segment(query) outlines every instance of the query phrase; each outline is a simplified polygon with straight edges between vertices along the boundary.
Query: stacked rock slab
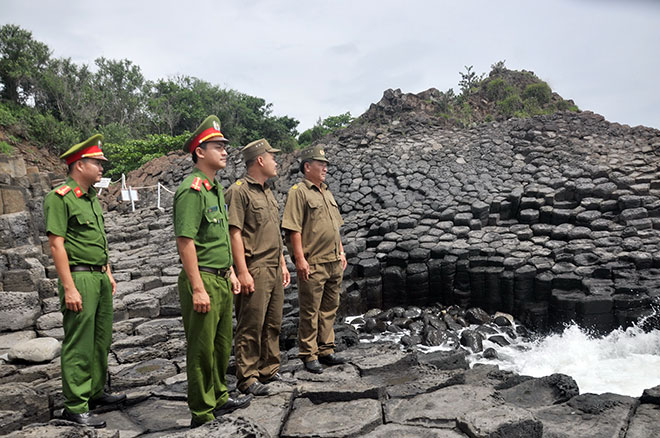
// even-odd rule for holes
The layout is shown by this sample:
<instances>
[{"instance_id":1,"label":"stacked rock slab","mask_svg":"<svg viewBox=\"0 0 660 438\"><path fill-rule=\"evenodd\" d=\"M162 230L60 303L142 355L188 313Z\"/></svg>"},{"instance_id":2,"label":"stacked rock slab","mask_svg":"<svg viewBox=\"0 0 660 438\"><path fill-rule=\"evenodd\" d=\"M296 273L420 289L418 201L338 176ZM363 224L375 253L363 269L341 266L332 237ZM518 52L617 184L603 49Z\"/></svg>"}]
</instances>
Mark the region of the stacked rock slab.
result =
<instances>
[{"instance_id":1,"label":"stacked rock slab","mask_svg":"<svg viewBox=\"0 0 660 438\"><path fill-rule=\"evenodd\" d=\"M344 241L349 263L345 276L342 312L356 315L368 309L403 305L454 304L510 313L535 329L549 329L571 320L601 332L620 326L627 326L648 313L660 290L660 177L658 173L660 130L609 123L594 112L569 112L455 128L428 111L427 99L434 93L404 94L391 89L350 127L323 139L330 162L328 182L340 205L345 220ZM191 168L189 158L174 154L158 159L128 176L133 185L155 185L158 180L174 188ZM283 206L288 189L300 178L295 153L282 155L278 179L273 182L276 195ZM220 174L225 187L242 174L243 167L237 154L231 154L228 167ZM144 191L142 206L152 209L155 204L155 189ZM118 205L115 192L108 208L127 209L127 204ZM171 196L163 191L161 205L171 202Z\"/></svg>"}]
</instances>

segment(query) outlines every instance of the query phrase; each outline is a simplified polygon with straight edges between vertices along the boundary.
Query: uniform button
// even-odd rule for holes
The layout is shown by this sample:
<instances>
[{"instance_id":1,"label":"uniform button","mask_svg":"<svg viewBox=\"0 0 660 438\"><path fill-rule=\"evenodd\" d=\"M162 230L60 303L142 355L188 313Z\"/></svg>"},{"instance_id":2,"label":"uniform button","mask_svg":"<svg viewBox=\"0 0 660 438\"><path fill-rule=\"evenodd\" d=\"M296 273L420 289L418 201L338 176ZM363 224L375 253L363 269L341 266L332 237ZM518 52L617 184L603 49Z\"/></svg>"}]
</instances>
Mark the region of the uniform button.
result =
<instances>
[{"instance_id":1,"label":"uniform button","mask_svg":"<svg viewBox=\"0 0 660 438\"><path fill-rule=\"evenodd\" d=\"M213 221L215 223L219 222L218 221L217 218L214 218Z\"/></svg>"}]
</instances>

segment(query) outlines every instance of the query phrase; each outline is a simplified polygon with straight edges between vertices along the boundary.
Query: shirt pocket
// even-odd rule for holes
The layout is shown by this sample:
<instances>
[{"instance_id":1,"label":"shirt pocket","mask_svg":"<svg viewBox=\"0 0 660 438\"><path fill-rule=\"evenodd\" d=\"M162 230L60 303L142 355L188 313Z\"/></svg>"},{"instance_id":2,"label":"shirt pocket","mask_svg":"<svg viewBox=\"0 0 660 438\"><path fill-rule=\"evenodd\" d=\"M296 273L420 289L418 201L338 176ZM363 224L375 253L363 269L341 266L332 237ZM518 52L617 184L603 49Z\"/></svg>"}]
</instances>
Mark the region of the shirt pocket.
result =
<instances>
[{"instance_id":1,"label":"shirt pocket","mask_svg":"<svg viewBox=\"0 0 660 438\"><path fill-rule=\"evenodd\" d=\"M326 219L324 212L323 204L323 200L319 199L312 198L307 200L307 205L309 213L311 219L316 223L323 221Z\"/></svg>"},{"instance_id":2,"label":"shirt pocket","mask_svg":"<svg viewBox=\"0 0 660 438\"><path fill-rule=\"evenodd\" d=\"M95 228L96 224L95 216L88 214L83 213L79 213L74 216L74 223L75 225L85 229L88 228Z\"/></svg>"},{"instance_id":3,"label":"shirt pocket","mask_svg":"<svg viewBox=\"0 0 660 438\"><path fill-rule=\"evenodd\" d=\"M207 231L204 240L209 241L217 239L221 237L224 230L224 225L226 218L222 211L216 206L215 207L207 208L204 214L204 220L206 223L206 227Z\"/></svg>"},{"instance_id":4,"label":"shirt pocket","mask_svg":"<svg viewBox=\"0 0 660 438\"><path fill-rule=\"evenodd\" d=\"M257 223L263 223L268 221L270 216L268 202L264 200L255 200L250 203L250 210L254 217Z\"/></svg>"}]
</instances>

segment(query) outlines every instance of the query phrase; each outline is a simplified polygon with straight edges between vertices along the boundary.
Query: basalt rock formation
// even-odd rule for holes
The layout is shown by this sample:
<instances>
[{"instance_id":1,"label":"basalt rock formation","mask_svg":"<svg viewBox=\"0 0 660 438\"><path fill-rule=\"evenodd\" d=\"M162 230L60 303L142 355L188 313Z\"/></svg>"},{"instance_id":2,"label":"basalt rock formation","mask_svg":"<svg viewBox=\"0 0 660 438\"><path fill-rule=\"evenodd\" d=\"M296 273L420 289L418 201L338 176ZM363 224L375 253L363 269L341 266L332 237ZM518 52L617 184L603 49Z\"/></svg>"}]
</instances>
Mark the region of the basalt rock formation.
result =
<instances>
[{"instance_id":1,"label":"basalt rock formation","mask_svg":"<svg viewBox=\"0 0 660 438\"><path fill-rule=\"evenodd\" d=\"M397 305L455 304L511 313L534 329L545 330L571 320L599 331L629 325L648 312L660 289L660 178L658 170L660 147L660 130L643 127L631 127L608 122L593 112L560 112L550 115L480 124L468 129L447 126L446 119L433 114L429 96L433 90L416 95L390 90L350 127L323 139L330 162L328 181L345 218L344 239L349 265L345 278L343 312L356 315L372 308L387 308ZM156 160L128 176L135 186L153 186L159 181L173 190L192 166L186 156L173 154ZM296 153L282 156L279 178L272 183L282 205L289 187L300 178ZM233 150L229 167L220 175L226 186L242 174L239 153ZM155 188L142 191L143 206L155 206ZM110 208L117 208L117 187L111 194ZM170 202L166 191L161 191L164 205Z\"/></svg>"},{"instance_id":2,"label":"basalt rock formation","mask_svg":"<svg viewBox=\"0 0 660 438\"><path fill-rule=\"evenodd\" d=\"M648 313L660 289L660 179L657 172L660 130L611 124L596 114L565 112L525 119L513 119L458 128L435 113L432 90L416 95L390 90L350 127L323 139L330 161L328 182L340 205L346 223L343 238L349 261L342 299L342 314L366 313L365 325L374 319L374 332L409 328L425 315L409 316L396 307L442 309L454 317L441 323L472 323L498 311L511 314L531 328L543 330L570 319L602 331L631 323ZM337 325L338 340L350 363L317 376L307 374L296 359L297 301L295 285L286 292L282 333L283 372L298 378L297 387L282 386L271 396L254 402L255 406L189 436L236 431L234 436L438 436L544 436L588 436L598 426L600 436L643 436L658 419L657 387L640 399L610 395L577 394L577 389L567 376L538 379L513 376L485 366L466 371L465 351L459 345L453 353L422 355L414 351L415 331L405 343L412 351L402 351L400 346L360 344L354 327ZM119 187L114 185L99 196L107 208L106 221L115 276L119 283L115 301L115 321L109 373L109 390L129 392L127 406L103 414L111 427L106 437L124 430L132 436L182 436L189 420L185 405L185 346L175 281L180 269L172 233L170 193L192 168L189 157L174 153L152 161L128 176L127 182L141 195L132 214L129 203L119 201ZM54 420L62 406L58 350L52 340L63 336L55 272L44 235L41 201L57 178L17 160L2 160L0 193L0 434L34 424L13 436L52 436L51 426L67 436L92 436L90 431L71 430ZM271 182L282 205L289 187L299 179L297 153L281 155L278 179ZM237 150L232 150L228 168L219 175L225 188L244 172ZM443 335L430 314L418 335L428 345L437 345ZM458 339L470 351L478 350L479 334L498 335L477 330ZM157 208L157 183L161 183L161 209ZM531 393L544 395L537 399L526 398Z\"/></svg>"}]
</instances>

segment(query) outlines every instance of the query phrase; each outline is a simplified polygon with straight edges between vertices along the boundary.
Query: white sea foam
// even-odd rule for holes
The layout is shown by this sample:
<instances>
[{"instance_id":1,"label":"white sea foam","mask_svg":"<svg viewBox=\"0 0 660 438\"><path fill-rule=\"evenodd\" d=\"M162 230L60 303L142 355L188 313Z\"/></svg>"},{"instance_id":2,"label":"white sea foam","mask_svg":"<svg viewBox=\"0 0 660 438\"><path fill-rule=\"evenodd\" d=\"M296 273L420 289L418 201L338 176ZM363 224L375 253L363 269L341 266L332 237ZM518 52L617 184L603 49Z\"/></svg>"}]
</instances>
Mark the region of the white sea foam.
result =
<instances>
[{"instance_id":1,"label":"white sea foam","mask_svg":"<svg viewBox=\"0 0 660 438\"><path fill-rule=\"evenodd\" d=\"M646 331L637 326L615 330L605 336L595 336L571 323L560 333L552 334L532 341L505 337L512 344L506 347L502 347L487 340L483 342L484 349L491 347L497 351L498 359L485 359L479 354L473 354L468 357L471 366L481 363L498 365L500 369L514 372L518 374L539 377L560 373L573 377L577 383L581 393L611 393L639 397L645 389L660 385L660 329ZM397 343L406 331L403 333L386 333L377 335L370 339L362 339L362 343L386 340ZM418 344L417 349L422 352L428 352L452 349L448 346L429 347Z\"/></svg>"},{"instance_id":2,"label":"white sea foam","mask_svg":"<svg viewBox=\"0 0 660 438\"><path fill-rule=\"evenodd\" d=\"M488 360L472 355L470 359L471 365L478 363L497 364L501 369L512 371L518 374L540 377L559 372L573 377L577 383L581 393L594 393L599 394L607 392L636 397L641 396L643 390L660 384L660 330L654 330L647 332L636 326L623 330L616 330L603 337L592 336L574 324L570 324L562 333L550 335L531 342L522 342L505 347L499 347L485 340L483 348L494 347L498 354L498 360Z\"/></svg>"}]
</instances>

